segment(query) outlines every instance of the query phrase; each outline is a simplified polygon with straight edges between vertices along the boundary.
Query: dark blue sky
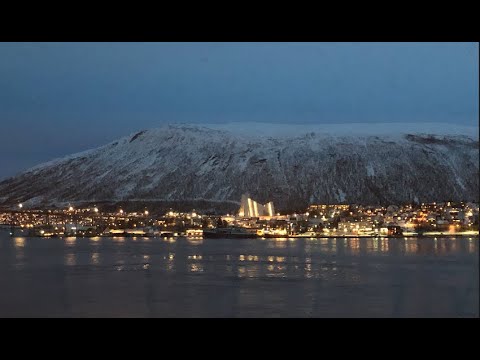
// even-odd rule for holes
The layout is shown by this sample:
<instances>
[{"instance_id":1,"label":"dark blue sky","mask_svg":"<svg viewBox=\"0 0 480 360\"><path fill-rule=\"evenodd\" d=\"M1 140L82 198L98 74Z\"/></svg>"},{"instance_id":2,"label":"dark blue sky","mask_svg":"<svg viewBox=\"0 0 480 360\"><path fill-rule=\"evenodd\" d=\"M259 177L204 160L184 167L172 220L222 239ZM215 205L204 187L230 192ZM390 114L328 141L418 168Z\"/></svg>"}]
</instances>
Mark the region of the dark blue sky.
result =
<instances>
[{"instance_id":1,"label":"dark blue sky","mask_svg":"<svg viewBox=\"0 0 480 360\"><path fill-rule=\"evenodd\" d=\"M235 121L252 121L306 123L385 122L445 122L469 125L478 125L478 44L470 43L161 43L0 43L0 179L52 158L94 147L142 128L153 128L167 122L209 123Z\"/></svg>"}]
</instances>

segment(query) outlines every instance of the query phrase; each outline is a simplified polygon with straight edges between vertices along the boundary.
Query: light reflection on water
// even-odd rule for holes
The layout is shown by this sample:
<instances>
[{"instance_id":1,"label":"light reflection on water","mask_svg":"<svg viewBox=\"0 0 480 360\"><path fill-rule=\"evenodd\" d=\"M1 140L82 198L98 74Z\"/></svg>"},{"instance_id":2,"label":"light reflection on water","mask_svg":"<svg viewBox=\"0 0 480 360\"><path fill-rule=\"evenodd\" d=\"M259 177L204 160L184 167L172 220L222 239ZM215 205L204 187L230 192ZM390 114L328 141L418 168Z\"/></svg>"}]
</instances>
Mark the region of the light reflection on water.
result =
<instances>
[{"instance_id":1,"label":"light reflection on water","mask_svg":"<svg viewBox=\"0 0 480 360\"><path fill-rule=\"evenodd\" d=\"M16 237L15 239L14 237L14 243L16 248L19 250L25 246L25 238L20 237Z\"/></svg>"},{"instance_id":2,"label":"light reflection on water","mask_svg":"<svg viewBox=\"0 0 480 360\"><path fill-rule=\"evenodd\" d=\"M18 269L23 269L25 265L25 238L21 237L15 237L14 240L14 245L16 250L15 255L16 262L15 267Z\"/></svg>"},{"instance_id":3,"label":"light reflection on water","mask_svg":"<svg viewBox=\"0 0 480 360\"><path fill-rule=\"evenodd\" d=\"M69 253L65 254L65 265L70 266L75 266L76 264L76 255L73 253Z\"/></svg>"},{"instance_id":4,"label":"light reflection on water","mask_svg":"<svg viewBox=\"0 0 480 360\"><path fill-rule=\"evenodd\" d=\"M190 264L190 272L195 273L199 272L203 272L203 265L200 263L194 263Z\"/></svg>"},{"instance_id":5,"label":"light reflection on water","mask_svg":"<svg viewBox=\"0 0 480 360\"><path fill-rule=\"evenodd\" d=\"M203 238L187 238L188 243L194 245L199 245L203 244Z\"/></svg>"},{"instance_id":6,"label":"light reflection on water","mask_svg":"<svg viewBox=\"0 0 480 360\"><path fill-rule=\"evenodd\" d=\"M211 239L137 238L43 239L39 238L1 237L0 264L14 272L12 277L3 281L7 289L0 289L2 294L18 294L0 296L0 315L21 313L21 309L16 307L14 299L49 298L53 305L48 311L78 311L74 314L88 316L95 308L99 317L105 314L151 316L270 316L422 316L478 316L478 238L378 238L298 239L291 241L272 239ZM66 295L70 304L65 310L58 304ZM64 292L52 293L59 286L65 286ZM146 306L150 310L148 314L141 313ZM121 303L117 308L110 306L117 301ZM46 284L42 288L33 284ZM77 303L85 298L86 303Z\"/></svg>"},{"instance_id":7,"label":"light reflection on water","mask_svg":"<svg viewBox=\"0 0 480 360\"><path fill-rule=\"evenodd\" d=\"M288 244L288 243L287 239L283 239L279 238L280 239L275 239L272 241L268 241L267 243L267 247L272 248L276 248L283 249L287 248Z\"/></svg>"},{"instance_id":8,"label":"light reflection on water","mask_svg":"<svg viewBox=\"0 0 480 360\"><path fill-rule=\"evenodd\" d=\"M66 237L64 238L65 244L70 246L75 245L75 243L77 239L76 237Z\"/></svg>"},{"instance_id":9,"label":"light reflection on water","mask_svg":"<svg viewBox=\"0 0 480 360\"><path fill-rule=\"evenodd\" d=\"M471 254L472 253L475 251L475 246L477 245L478 247L478 241L475 240L471 238L469 238L468 250Z\"/></svg>"},{"instance_id":10,"label":"light reflection on water","mask_svg":"<svg viewBox=\"0 0 480 360\"><path fill-rule=\"evenodd\" d=\"M97 251L96 253L92 253L91 256L91 264L94 265L98 265L100 262L100 255Z\"/></svg>"}]
</instances>

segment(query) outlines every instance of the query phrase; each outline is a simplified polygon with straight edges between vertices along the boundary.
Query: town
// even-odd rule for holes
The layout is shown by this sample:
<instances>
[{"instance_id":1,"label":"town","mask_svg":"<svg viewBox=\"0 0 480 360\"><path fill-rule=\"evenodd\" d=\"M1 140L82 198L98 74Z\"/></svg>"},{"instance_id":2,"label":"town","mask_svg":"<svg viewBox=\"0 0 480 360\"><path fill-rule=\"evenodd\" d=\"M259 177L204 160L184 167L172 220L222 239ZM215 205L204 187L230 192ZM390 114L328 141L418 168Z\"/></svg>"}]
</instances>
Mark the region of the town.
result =
<instances>
[{"instance_id":1,"label":"town","mask_svg":"<svg viewBox=\"0 0 480 360\"><path fill-rule=\"evenodd\" d=\"M379 206L372 206L353 204L311 204L304 212L289 214L275 213L272 201L264 205L253 200L247 194L242 196L238 213L221 215L202 214L194 210L187 212L179 212L172 209L165 213L151 213L146 207L143 211L128 212L120 208L114 211L105 211L93 204L87 207L69 206L63 209L28 209L22 204L18 204L16 208L0 212L0 227L10 231L10 235L43 237L74 236L90 237L101 236L168 237L217 237L221 238L238 237L279 238L356 237L461 236L479 236L479 203L442 201L441 202Z\"/></svg>"}]
</instances>

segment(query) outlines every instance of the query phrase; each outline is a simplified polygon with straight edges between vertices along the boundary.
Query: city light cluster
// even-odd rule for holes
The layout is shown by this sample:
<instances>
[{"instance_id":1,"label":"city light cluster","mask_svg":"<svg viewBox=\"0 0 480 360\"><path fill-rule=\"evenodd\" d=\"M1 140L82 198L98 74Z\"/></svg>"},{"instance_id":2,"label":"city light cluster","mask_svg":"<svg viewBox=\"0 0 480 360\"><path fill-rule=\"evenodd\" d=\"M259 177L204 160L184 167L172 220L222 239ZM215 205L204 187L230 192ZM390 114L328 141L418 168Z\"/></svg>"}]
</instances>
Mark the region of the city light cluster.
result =
<instances>
[{"instance_id":1,"label":"city light cluster","mask_svg":"<svg viewBox=\"0 0 480 360\"><path fill-rule=\"evenodd\" d=\"M71 205L63 209L29 209L20 203L14 211L6 211L0 214L0 223L33 236L113 236L117 235L134 236L199 236L221 229L219 234L230 235L233 229L240 229L238 235L265 237L282 237L297 236L301 237L358 236L403 236L457 234L473 235L478 234L479 203L451 202L375 206L340 204L312 204L304 211L291 214L283 214L266 211L264 215L245 216L245 204L249 204L246 200L236 215L207 215L195 210L188 212L179 212L172 209L162 214L152 213L146 208L142 211L129 212L119 207L115 210L103 211L96 205L85 207L75 207Z\"/></svg>"}]
</instances>

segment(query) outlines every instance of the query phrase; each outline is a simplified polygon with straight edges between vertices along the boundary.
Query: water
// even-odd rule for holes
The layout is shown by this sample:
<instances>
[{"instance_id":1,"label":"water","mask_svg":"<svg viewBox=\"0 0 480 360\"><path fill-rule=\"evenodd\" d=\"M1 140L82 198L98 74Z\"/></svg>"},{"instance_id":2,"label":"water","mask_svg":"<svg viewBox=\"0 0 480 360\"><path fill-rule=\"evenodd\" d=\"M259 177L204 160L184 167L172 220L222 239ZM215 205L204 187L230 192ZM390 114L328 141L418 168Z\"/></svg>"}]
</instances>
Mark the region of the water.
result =
<instances>
[{"instance_id":1,"label":"water","mask_svg":"<svg viewBox=\"0 0 480 360\"><path fill-rule=\"evenodd\" d=\"M479 317L479 238L366 239L299 239L295 240L227 239L205 239L201 240L136 238L54 238L50 239L15 237L11 239L7 233L0 233L0 317Z\"/></svg>"}]
</instances>

